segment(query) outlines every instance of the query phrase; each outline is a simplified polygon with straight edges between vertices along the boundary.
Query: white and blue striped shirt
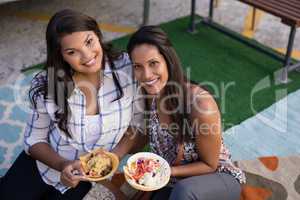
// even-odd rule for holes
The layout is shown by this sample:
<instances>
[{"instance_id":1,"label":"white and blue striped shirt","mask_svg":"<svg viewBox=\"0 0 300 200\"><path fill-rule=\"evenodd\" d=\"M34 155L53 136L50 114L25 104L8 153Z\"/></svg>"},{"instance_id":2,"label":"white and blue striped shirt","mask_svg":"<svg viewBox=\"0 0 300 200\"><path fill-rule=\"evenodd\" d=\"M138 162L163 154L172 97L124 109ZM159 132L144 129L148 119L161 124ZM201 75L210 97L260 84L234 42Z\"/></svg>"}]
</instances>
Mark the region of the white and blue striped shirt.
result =
<instances>
[{"instance_id":1,"label":"white and blue striped shirt","mask_svg":"<svg viewBox=\"0 0 300 200\"><path fill-rule=\"evenodd\" d=\"M33 145L40 142L49 143L56 152L61 156L67 159L72 160L78 159L80 155L84 154L99 146L109 151L111 151L120 140L130 124L137 126L143 126L137 123L139 114L133 111L136 88L136 85L134 81L131 63L127 54L123 54L118 60L114 61L117 76L124 93L124 96L118 100L114 101L117 96L117 90L112 77L112 72L107 62L104 70L102 84L98 92L97 100L99 108L99 123L101 127L98 133L98 139L94 140L88 140L86 132L86 104L84 95L76 85L70 97L67 99L70 109L68 123L67 125L72 138L68 138L58 126L56 122L54 113L57 107L52 100L45 100L42 95L38 96L37 100L37 108L33 109L26 127L24 140L25 146L25 150L28 154L28 149ZM44 181L48 184L53 186L58 190L63 193L70 188L68 188L60 182L60 172L53 169L42 163L37 160L37 165L40 173ZM33 87L46 81L46 75L41 73L33 79L32 84ZM142 120L142 112L139 120ZM132 119L135 115L135 120Z\"/></svg>"}]
</instances>

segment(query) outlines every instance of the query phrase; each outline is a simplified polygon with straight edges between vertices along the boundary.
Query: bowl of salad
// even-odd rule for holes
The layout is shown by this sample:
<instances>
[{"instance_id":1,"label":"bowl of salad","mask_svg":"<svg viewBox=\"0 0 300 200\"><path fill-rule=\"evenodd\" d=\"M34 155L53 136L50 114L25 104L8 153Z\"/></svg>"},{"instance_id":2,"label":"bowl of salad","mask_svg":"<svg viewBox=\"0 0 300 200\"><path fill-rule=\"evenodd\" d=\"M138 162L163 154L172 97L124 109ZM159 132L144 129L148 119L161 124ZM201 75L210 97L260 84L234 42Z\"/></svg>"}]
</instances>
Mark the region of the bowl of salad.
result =
<instances>
[{"instance_id":1,"label":"bowl of salad","mask_svg":"<svg viewBox=\"0 0 300 200\"><path fill-rule=\"evenodd\" d=\"M171 173L170 167L167 161L158 155L153 153L147 152L141 152L133 155L127 160L127 164L123 168L126 181L134 188L138 190L147 191L152 191L157 190L165 186L169 181Z\"/></svg>"}]
</instances>

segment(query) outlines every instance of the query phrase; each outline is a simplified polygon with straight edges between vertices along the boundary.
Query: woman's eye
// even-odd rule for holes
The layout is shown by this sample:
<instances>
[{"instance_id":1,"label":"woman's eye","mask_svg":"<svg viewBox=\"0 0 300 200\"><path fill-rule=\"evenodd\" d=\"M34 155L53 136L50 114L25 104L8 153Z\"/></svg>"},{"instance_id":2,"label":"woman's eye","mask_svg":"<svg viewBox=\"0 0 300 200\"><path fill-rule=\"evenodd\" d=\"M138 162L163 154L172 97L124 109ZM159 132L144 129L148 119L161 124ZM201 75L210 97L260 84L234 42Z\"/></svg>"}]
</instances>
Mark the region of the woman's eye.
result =
<instances>
[{"instance_id":1,"label":"woman's eye","mask_svg":"<svg viewBox=\"0 0 300 200\"><path fill-rule=\"evenodd\" d=\"M157 61L154 61L150 62L150 67L154 67L158 62Z\"/></svg>"},{"instance_id":2,"label":"woman's eye","mask_svg":"<svg viewBox=\"0 0 300 200\"><path fill-rule=\"evenodd\" d=\"M91 39L88 40L86 44L88 45L86 46L91 46L91 45L93 41L92 37Z\"/></svg>"},{"instance_id":3,"label":"woman's eye","mask_svg":"<svg viewBox=\"0 0 300 200\"><path fill-rule=\"evenodd\" d=\"M141 66L137 65L132 66L135 68L133 69L139 69L139 67Z\"/></svg>"},{"instance_id":4,"label":"woman's eye","mask_svg":"<svg viewBox=\"0 0 300 200\"><path fill-rule=\"evenodd\" d=\"M69 51L68 50L67 55L73 55L74 53L74 51Z\"/></svg>"}]
</instances>

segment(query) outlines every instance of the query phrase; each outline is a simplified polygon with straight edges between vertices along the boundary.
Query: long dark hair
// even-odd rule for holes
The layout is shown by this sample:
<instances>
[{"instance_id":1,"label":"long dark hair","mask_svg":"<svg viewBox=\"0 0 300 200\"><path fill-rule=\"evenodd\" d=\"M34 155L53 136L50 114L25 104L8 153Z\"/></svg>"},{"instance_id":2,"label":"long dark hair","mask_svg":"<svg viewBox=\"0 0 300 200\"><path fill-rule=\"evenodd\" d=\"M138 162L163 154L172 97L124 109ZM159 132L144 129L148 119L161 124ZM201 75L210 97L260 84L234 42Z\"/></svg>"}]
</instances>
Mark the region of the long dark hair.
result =
<instances>
[{"instance_id":1,"label":"long dark hair","mask_svg":"<svg viewBox=\"0 0 300 200\"><path fill-rule=\"evenodd\" d=\"M171 114L171 120L177 124L179 128L176 133L177 135L177 139L181 142L191 139L191 135L189 127L187 126L189 122L189 115L187 107L187 86L186 86L189 82L184 74L180 61L167 35L160 27L156 26L144 26L132 35L127 46L127 50L129 54L129 56L136 46L143 44L148 44L153 45L157 48L160 53L164 58L166 62L168 71L168 82L165 87L162 96L167 96L168 98L165 105L168 111L172 111L176 110L178 111ZM149 105L145 101L146 108L149 112ZM147 123L149 115L145 115L146 121ZM176 85L168 84L169 82L176 83Z\"/></svg>"},{"instance_id":2,"label":"long dark hair","mask_svg":"<svg viewBox=\"0 0 300 200\"><path fill-rule=\"evenodd\" d=\"M68 115L70 111L67 100L74 88L74 83L72 79L73 71L70 65L64 61L61 51L61 47L60 42L62 37L73 32L86 31L92 31L97 35L103 52L102 65L102 69L104 69L106 59L109 62L114 82L118 92L117 100L123 96L123 91L118 80L113 61L120 57L121 53L113 50L111 45L102 43L103 37L96 21L92 18L86 15L76 11L67 9L58 12L51 18L48 24L46 32L47 52L47 59L44 68L46 72L47 81L46 79L41 83L30 89L29 93L29 97L35 109L37 108L37 98L39 95L43 95L44 99L52 99L58 108L54 115L59 128L64 131L67 136L72 137L67 127Z\"/></svg>"}]
</instances>

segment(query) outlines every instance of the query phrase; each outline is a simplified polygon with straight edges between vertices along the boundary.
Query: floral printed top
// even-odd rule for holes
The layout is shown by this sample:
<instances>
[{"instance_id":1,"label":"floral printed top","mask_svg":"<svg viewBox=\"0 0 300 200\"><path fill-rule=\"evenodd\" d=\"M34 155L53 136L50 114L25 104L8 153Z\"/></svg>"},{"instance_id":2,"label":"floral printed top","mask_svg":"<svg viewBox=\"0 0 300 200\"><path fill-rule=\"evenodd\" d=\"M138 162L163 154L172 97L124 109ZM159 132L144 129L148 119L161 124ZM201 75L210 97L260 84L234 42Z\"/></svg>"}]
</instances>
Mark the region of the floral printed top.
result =
<instances>
[{"instance_id":1,"label":"floral printed top","mask_svg":"<svg viewBox=\"0 0 300 200\"><path fill-rule=\"evenodd\" d=\"M156 111L156 103L155 99L152 103L150 112L149 123L149 129L150 147L151 151L161 156L171 165L173 165L176 159L179 145L176 141L174 136L170 133L168 129L160 126L158 115ZM231 155L229 151L225 146L222 139L221 151L220 151L219 164L217 170L219 172L224 172L230 174L236 178L241 184L246 182L246 178L242 170L235 166L234 165L231 160ZM199 157L196 148L195 141L191 139L191 141L183 143L183 160L181 160L181 164L185 164L194 162L199 161ZM176 178L171 178L171 184L176 182Z\"/></svg>"}]
</instances>

